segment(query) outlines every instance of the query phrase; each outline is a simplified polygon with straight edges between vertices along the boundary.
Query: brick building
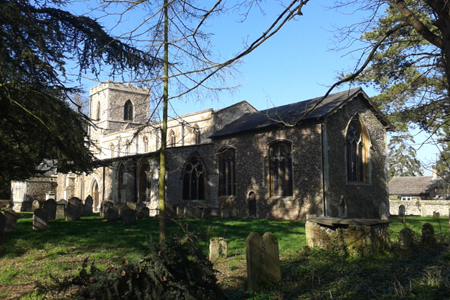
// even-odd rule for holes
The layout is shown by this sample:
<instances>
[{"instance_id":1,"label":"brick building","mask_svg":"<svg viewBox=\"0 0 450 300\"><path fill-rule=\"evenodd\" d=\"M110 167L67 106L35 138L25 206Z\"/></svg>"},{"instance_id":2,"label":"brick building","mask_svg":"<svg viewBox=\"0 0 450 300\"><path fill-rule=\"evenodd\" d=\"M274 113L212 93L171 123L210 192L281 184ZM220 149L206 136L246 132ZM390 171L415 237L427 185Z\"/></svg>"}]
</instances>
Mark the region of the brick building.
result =
<instances>
[{"instance_id":1,"label":"brick building","mask_svg":"<svg viewBox=\"0 0 450 300\"><path fill-rule=\"evenodd\" d=\"M305 219L307 213L333 217L368 218L379 218L380 207L389 207L386 171L386 134L389 124L363 91L358 88L330 95L322 101L318 98L261 111L244 101L219 110L208 109L168 120L167 155L167 205L172 213L179 213L188 208L209 208L213 213L232 216L285 219ZM90 115L96 126L90 127L90 135L95 144L91 149L104 165L88 175L58 174L57 183L52 191L58 199L75 196L84 199L90 194L94 200L94 210L99 210L102 201L110 200L116 203L143 202L150 208L151 214L157 214L157 199L160 138L160 123L148 123L150 116L149 89L107 82L90 89ZM13 199L17 210L28 200L26 195L19 199Z\"/></svg>"}]
</instances>

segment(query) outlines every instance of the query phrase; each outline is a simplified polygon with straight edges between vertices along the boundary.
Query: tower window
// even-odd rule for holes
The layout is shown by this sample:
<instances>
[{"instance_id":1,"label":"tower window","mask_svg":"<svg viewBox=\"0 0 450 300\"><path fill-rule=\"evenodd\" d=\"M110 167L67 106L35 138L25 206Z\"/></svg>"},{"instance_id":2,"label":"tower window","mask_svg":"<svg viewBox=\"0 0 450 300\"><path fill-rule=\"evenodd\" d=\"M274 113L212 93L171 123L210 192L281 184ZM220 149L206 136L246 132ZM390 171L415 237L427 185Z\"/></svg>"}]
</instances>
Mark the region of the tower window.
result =
<instances>
[{"instance_id":1,"label":"tower window","mask_svg":"<svg viewBox=\"0 0 450 300\"><path fill-rule=\"evenodd\" d=\"M129 100L127 100L124 106L124 120L133 120L133 105L131 101Z\"/></svg>"}]
</instances>

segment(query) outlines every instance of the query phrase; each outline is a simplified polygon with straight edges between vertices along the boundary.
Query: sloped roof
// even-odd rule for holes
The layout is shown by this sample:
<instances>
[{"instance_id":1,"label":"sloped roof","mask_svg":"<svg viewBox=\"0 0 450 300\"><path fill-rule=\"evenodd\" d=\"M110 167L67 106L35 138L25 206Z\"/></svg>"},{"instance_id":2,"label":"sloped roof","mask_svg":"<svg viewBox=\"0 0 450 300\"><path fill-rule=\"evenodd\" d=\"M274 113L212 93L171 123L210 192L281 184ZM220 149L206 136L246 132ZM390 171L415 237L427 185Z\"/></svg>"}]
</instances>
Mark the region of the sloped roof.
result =
<instances>
[{"instance_id":1,"label":"sloped roof","mask_svg":"<svg viewBox=\"0 0 450 300\"><path fill-rule=\"evenodd\" d=\"M402 195L417 196L427 194L429 194L431 189L435 186L438 180L432 176L407 176L403 177L395 177L390 180L389 185L389 194L394 195Z\"/></svg>"},{"instance_id":2,"label":"sloped roof","mask_svg":"<svg viewBox=\"0 0 450 300\"><path fill-rule=\"evenodd\" d=\"M319 97L304 101L255 112L246 114L214 133L211 138L229 135L248 131L261 129L286 124L291 124L300 120L305 121L323 118L335 112L349 102L359 96L363 97L373 109L386 127L390 125L370 100L361 88L352 89L329 95L325 99Z\"/></svg>"},{"instance_id":3,"label":"sloped roof","mask_svg":"<svg viewBox=\"0 0 450 300\"><path fill-rule=\"evenodd\" d=\"M57 160L55 159L43 159L43 160L36 168L40 176L49 176L56 175L57 173Z\"/></svg>"}]
</instances>

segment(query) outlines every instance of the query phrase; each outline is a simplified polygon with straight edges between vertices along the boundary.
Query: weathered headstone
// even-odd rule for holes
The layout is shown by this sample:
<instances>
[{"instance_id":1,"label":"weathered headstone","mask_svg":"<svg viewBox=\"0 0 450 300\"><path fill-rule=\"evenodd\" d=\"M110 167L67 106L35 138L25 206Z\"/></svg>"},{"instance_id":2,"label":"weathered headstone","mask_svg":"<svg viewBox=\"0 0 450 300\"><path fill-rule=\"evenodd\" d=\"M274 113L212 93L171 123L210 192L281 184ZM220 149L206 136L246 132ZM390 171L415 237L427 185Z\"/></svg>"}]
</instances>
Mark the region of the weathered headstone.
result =
<instances>
[{"instance_id":1,"label":"weathered headstone","mask_svg":"<svg viewBox=\"0 0 450 300\"><path fill-rule=\"evenodd\" d=\"M209 260L214 263L217 259L222 258L227 258L227 243L225 239L221 237L222 238L214 238L210 240L209 253Z\"/></svg>"},{"instance_id":2,"label":"weathered headstone","mask_svg":"<svg viewBox=\"0 0 450 300\"><path fill-rule=\"evenodd\" d=\"M122 207L121 216L123 225L127 226L128 225L134 225L136 222L136 211L128 206L126 205Z\"/></svg>"},{"instance_id":3,"label":"weathered headstone","mask_svg":"<svg viewBox=\"0 0 450 300\"><path fill-rule=\"evenodd\" d=\"M433 245L436 243L436 239L435 232L433 227L430 223L426 222L428 223L423 224L422 229L422 236L421 238L422 244L427 245Z\"/></svg>"},{"instance_id":4,"label":"weathered headstone","mask_svg":"<svg viewBox=\"0 0 450 300\"><path fill-rule=\"evenodd\" d=\"M5 228L5 221L6 223L5 217L1 211L0 212L0 238L4 236Z\"/></svg>"},{"instance_id":5,"label":"weathered headstone","mask_svg":"<svg viewBox=\"0 0 450 300\"><path fill-rule=\"evenodd\" d=\"M229 218L230 216L230 209L228 208L223 208L221 211L221 218Z\"/></svg>"},{"instance_id":6,"label":"weathered headstone","mask_svg":"<svg viewBox=\"0 0 450 300\"><path fill-rule=\"evenodd\" d=\"M101 212L100 212L102 217L106 218L106 213L109 208L114 207L114 203L111 201L103 201L101 205Z\"/></svg>"},{"instance_id":7,"label":"weathered headstone","mask_svg":"<svg viewBox=\"0 0 450 300\"><path fill-rule=\"evenodd\" d=\"M91 195L87 196L89 197L86 197L84 205L85 213L86 214L92 214L93 212L93 199Z\"/></svg>"},{"instance_id":8,"label":"weathered headstone","mask_svg":"<svg viewBox=\"0 0 450 300\"><path fill-rule=\"evenodd\" d=\"M47 227L47 211L44 209L39 208L34 211L33 218L33 230L39 231L40 230L45 230Z\"/></svg>"},{"instance_id":9,"label":"weathered headstone","mask_svg":"<svg viewBox=\"0 0 450 300\"><path fill-rule=\"evenodd\" d=\"M208 207L203 209L203 213L201 217L203 218L207 218L211 217L212 212L211 208Z\"/></svg>"},{"instance_id":10,"label":"weathered headstone","mask_svg":"<svg viewBox=\"0 0 450 300\"><path fill-rule=\"evenodd\" d=\"M281 279L281 270L279 258L279 247L277 238L270 232L267 232L262 236L263 250L262 264L264 268L263 277L261 278L263 283L268 283L279 282Z\"/></svg>"},{"instance_id":11,"label":"weathered headstone","mask_svg":"<svg viewBox=\"0 0 450 300\"><path fill-rule=\"evenodd\" d=\"M66 221L75 221L80 219L82 210L83 208L81 200L75 197L69 199L66 210Z\"/></svg>"},{"instance_id":12,"label":"weathered headstone","mask_svg":"<svg viewBox=\"0 0 450 300\"><path fill-rule=\"evenodd\" d=\"M4 212L5 222L5 227L4 227L6 231L14 231L16 230L17 222L17 215L15 211L13 210L7 210Z\"/></svg>"},{"instance_id":13,"label":"weathered headstone","mask_svg":"<svg viewBox=\"0 0 450 300\"><path fill-rule=\"evenodd\" d=\"M55 218L65 218L66 216L66 209L68 202L66 200L62 199L57 202L56 210L56 214Z\"/></svg>"},{"instance_id":14,"label":"weathered headstone","mask_svg":"<svg viewBox=\"0 0 450 300\"><path fill-rule=\"evenodd\" d=\"M261 280L261 276L263 271L262 260L262 254L261 239L259 234L255 232L251 232L246 239L246 250L247 272L247 276L248 284L247 288L256 291L258 288L258 286Z\"/></svg>"},{"instance_id":15,"label":"weathered headstone","mask_svg":"<svg viewBox=\"0 0 450 300\"><path fill-rule=\"evenodd\" d=\"M117 208L113 206L111 206L106 208L104 214L104 218L108 221L115 221L119 219L119 214Z\"/></svg>"},{"instance_id":16,"label":"weathered headstone","mask_svg":"<svg viewBox=\"0 0 450 300\"><path fill-rule=\"evenodd\" d=\"M400 231L399 236L399 243L401 248L404 249L409 249L413 247L414 245L414 234L412 230L408 228L404 228Z\"/></svg>"},{"instance_id":17,"label":"weathered headstone","mask_svg":"<svg viewBox=\"0 0 450 300\"><path fill-rule=\"evenodd\" d=\"M148 218L150 214L150 211L148 207L142 207L137 213L136 217L138 218L136 219L141 219Z\"/></svg>"},{"instance_id":18,"label":"weathered headstone","mask_svg":"<svg viewBox=\"0 0 450 300\"><path fill-rule=\"evenodd\" d=\"M435 211L433 213L433 218L439 218L440 217L440 213Z\"/></svg>"},{"instance_id":19,"label":"weathered headstone","mask_svg":"<svg viewBox=\"0 0 450 300\"><path fill-rule=\"evenodd\" d=\"M38 200L34 200L32 203L32 211L36 211L35 210L40 208L41 206L39 205L41 205L39 201Z\"/></svg>"},{"instance_id":20,"label":"weathered headstone","mask_svg":"<svg viewBox=\"0 0 450 300\"><path fill-rule=\"evenodd\" d=\"M188 205L187 207L186 205L184 212L184 216L187 218L193 218L194 216L194 208L192 206Z\"/></svg>"},{"instance_id":21,"label":"weathered headstone","mask_svg":"<svg viewBox=\"0 0 450 300\"><path fill-rule=\"evenodd\" d=\"M47 212L47 221L52 221L56 219L56 207L57 205L55 200L53 199L49 199L45 201L43 207Z\"/></svg>"}]
</instances>

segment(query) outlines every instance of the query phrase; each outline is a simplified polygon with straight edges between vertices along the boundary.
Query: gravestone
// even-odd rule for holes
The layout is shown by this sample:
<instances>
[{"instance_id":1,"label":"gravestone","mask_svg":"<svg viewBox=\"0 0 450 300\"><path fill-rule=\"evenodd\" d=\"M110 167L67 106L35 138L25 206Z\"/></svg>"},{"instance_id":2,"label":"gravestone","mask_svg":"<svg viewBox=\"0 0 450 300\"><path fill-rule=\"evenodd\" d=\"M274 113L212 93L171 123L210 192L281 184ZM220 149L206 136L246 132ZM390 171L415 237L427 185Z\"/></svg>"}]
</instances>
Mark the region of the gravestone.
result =
<instances>
[{"instance_id":1,"label":"gravestone","mask_svg":"<svg viewBox=\"0 0 450 300\"><path fill-rule=\"evenodd\" d=\"M107 207L104 213L104 218L108 221L115 221L119 219L119 214L117 208L113 206L109 206L111 207Z\"/></svg>"},{"instance_id":2,"label":"gravestone","mask_svg":"<svg viewBox=\"0 0 450 300\"><path fill-rule=\"evenodd\" d=\"M277 238L270 232L267 232L262 236L263 250L262 264L264 268L263 277L261 278L263 283L270 283L277 282L281 281L281 270L279 256L279 247Z\"/></svg>"},{"instance_id":3,"label":"gravestone","mask_svg":"<svg viewBox=\"0 0 450 300\"><path fill-rule=\"evenodd\" d=\"M227 243L225 239L221 237L219 238L210 239L209 254L209 260L214 263L217 259L222 258L227 258Z\"/></svg>"},{"instance_id":4,"label":"gravestone","mask_svg":"<svg viewBox=\"0 0 450 300\"><path fill-rule=\"evenodd\" d=\"M399 236L399 243L401 248L404 249L409 249L413 247L415 242L414 241L414 236L413 231L409 228L404 228L400 231Z\"/></svg>"},{"instance_id":5,"label":"gravestone","mask_svg":"<svg viewBox=\"0 0 450 300\"><path fill-rule=\"evenodd\" d=\"M93 199L90 194L88 197L86 197L84 205L85 213L86 214L92 214L93 212Z\"/></svg>"},{"instance_id":6,"label":"gravestone","mask_svg":"<svg viewBox=\"0 0 450 300\"><path fill-rule=\"evenodd\" d=\"M45 230L47 227L47 211L44 209L39 208L34 211L33 218L33 230L37 231L41 230Z\"/></svg>"},{"instance_id":7,"label":"gravestone","mask_svg":"<svg viewBox=\"0 0 450 300\"><path fill-rule=\"evenodd\" d=\"M101 205L101 209L100 213L103 218L106 218L105 213L106 215L107 210L112 207L114 207L114 203L111 201L103 201Z\"/></svg>"},{"instance_id":8,"label":"gravestone","mask_svg":"<svg viewBox=\"0 0 450 300\"><path fill-rule=\"evenodd\" d=\"M422 229L422 236L421 238L422 244L427 245L433 245L436 243L436 239L435 232L433 227L430 223L426 222L428 223L423 224Z\"/></svg>"},{"instance_id":9,"label":"gravestone","mask_svg":"<svg viewBox=\"0 0 450 300\"><path fill-rule=\"evenodd\" d=\"M204 208L203 211L202 218L207 218L211 217L212 211L212 209L208 207L206 208Z\"/></svg>"},{"instance_id":10,"label":"gravestone","mask_svg":"<svg viewBox=\"0 0 450 300\"><path fill-rule=\"evenodd\" d=\"M82 203L80 199L75 197L72 197L68 202L66 210L66 221L75 221L80 219L83 208Z\"/></svg>"},{"instance_id":11,"label":"gravestone","mask_svg":"<svg viewBox=\"0 0 450 300\"><path fill-rule=\"evenodd\" d=\"M52 221L56 219L56 213L57 205L55 200L53 199L49 199L45 201L43 207L47 212L47 221Z\"/></svg>"},{"instance_id":12,"label":"gravestone","mask_svg":"<svg viewBox=\"0 0 450 300\"><path fill-rule=\"evenodd\" d=\"M63 199L62 199L58 201L56 207L56 214L55 218L64 218L66 217L66 213L67 201Z\"/></svg>"},{"instance_id":13,"label":"gravestone","mask_svg":"<svg viewBox=\"0 0 450 300\"><path fill-rule=\"evenodd\" d=\"M5 228L5 224L6 220L5 217L1 211L0 212L0 238L4 236Z\"/></svg>"},{"instance_id":14,"label":"gravestone","mask_svg":"<svg viewBox=\"0 0 450 300\"><path fill-rule=\"evenodd\" d=\"M433 218L439 218L440 217L440 213L435 211L433 213Z\"/></svg>"},{"instance_id":15,"label":"gravestone","mask_svg":"<svg viewBox=\"0 0 450 300\"><path fill-rule=\"evenodd\" d=\"M138 202L136 205L136 211L138 211L145 207L147 207L147 206L146 204L142 202Z\"/></svg>"},{"instance_id":16,"label":"gravestone","mask_svg":"<svg viewBox=\"0 0 450 300\"><path fill-rule=\"evenodd\" d=\"M5 225L4 227L6 231L14 231L16 230L17 222L17 215L15 211L13 210L6 210L4 213L5 221Z\"/></svg>"},{"instance_id":17,"label":"gravestone","mask_svg":"<svg viewBox=\"0 0 450 300\"><path fill-rule=\"evenodd\" d=\"M122 207L121 212L121 216L123 225L127 226L128 225L134 225L136 222L136 210L133 209L126 205Z\"/></svg>"},{"instance_id":18,"label":"gravestone","mask_svg":"<svg viewBox=\"0 0 450 300\"><path fill-rule=\"evenodd\" d=\"M187 218L193 218L194 216L194 208L191 206L189 205L185 207L184 212L184 217Z\"/></svg>"},{"instance_id":19,"label":"gravestone","mask_svg":"<svg viewBox=\"0 0 450 300\"><path fill-rule=\"evenodd\" d=\"M278 241L272 233L268 232L264 234L262 239L256 231L249 234L246 240L247 278L248 276L248 289L257 290L260 285L281 281L281 271L279 257Z\"/></svg>"},{"instance_id":20,"label":"gravestone","mask_svg":"<svg viewBox=\"0 0 450 300\"><path fill-rule=\"evenodd\" d=\"M258 289L259 284L261 280L261 276L263 271L262 260L262 254L261 239L259 234L255 232L251 232L246 239L246 250L247 272L247 276L248 284L247 289L250 289L254 291Z\"/></svg>"},{"instance_id":21,"label":"gravestone","mask_svg":"<svg viewBox=\"0 0 450 300\"><path fill-rule=\"evenodd\" d=\"M228 208L223 208L221 211L221 218L229 218L230 216L230 209Z\"/></svg>"},{"instance_id":22,"label":"gravestone","mask_svg":"<svg viewBox=\"0 0 450 300\"><path fill-rule=\"evenodd\" d=\"M138 218L136 219L141 219L148 218L150 213L150 211L148 207L142 207L137 213L136 217Z\"/></svg>"},{"instance_id":23,"label":"gravestone","mask_svg":"<svg viewBox=\"0 0 450 300\"><path fill-rule=\"evenodd\" d=\"M40 202L38 200L34 200L32 203L32 211L36 211L35 210L40 208Z\"/></svg>"}]
</instances>

